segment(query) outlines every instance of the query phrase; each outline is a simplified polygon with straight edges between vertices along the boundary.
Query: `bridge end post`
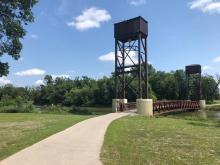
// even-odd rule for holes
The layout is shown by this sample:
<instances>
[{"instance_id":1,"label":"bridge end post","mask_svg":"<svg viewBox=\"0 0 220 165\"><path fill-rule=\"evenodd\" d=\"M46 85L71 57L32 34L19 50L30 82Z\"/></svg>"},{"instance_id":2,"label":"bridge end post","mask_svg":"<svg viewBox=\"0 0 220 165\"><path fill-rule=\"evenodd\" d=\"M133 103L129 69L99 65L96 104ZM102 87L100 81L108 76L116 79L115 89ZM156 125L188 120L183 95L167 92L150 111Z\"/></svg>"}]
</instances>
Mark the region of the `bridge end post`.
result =
<instances>
[{"instance_id":1,"label":"bridge end post","mask_svg":"<svg viewBox=\"0 0 220 165\"><path fill-rule=\"evenodd\" d=\"M120 99L120 102L124 104L128 103L127 99Z\"/></svg>"},{"instance_id":2,"label":"bridge end post","mask_svg":"<svg viewBox=\"0 0 220 165\"><path fill-rule=\"evenodd\" d=\"M112 99L112 112L118 112L119 111L118 107L119 109L119 103L126 104L128 102L127 99Z\"/></svg>"},{"instance_id":3,"label":"bridge end post","mask_svg":"<svg viewBox=\"0 0 220 165\"><path fill-rule=\"evenodd\" d=\"M203 110L206 108L206 100L200 100L199 103L200 109Z\"/></svg>"},{"instance_id":4,"label":"bridge end post","mask_svg":"<svg viewBox=\"0 0 220 165\"><path fill-rule=\"evenodd\" d=\"M112 112L118 112L119 102L120 104L120 99L112 99Z\"/></svg>"},{"instance_id":5,"label":"bridge end post","mask_svg":"<svg viewBox=\"0 0 220 165\"><path fill-rule=\"evenodd\" d=\"M153 115L153 100L151 99L138 99L136 100L137 102L137 113L143 115L150 117L154 116Z\"/></svg>"}]
</instances>

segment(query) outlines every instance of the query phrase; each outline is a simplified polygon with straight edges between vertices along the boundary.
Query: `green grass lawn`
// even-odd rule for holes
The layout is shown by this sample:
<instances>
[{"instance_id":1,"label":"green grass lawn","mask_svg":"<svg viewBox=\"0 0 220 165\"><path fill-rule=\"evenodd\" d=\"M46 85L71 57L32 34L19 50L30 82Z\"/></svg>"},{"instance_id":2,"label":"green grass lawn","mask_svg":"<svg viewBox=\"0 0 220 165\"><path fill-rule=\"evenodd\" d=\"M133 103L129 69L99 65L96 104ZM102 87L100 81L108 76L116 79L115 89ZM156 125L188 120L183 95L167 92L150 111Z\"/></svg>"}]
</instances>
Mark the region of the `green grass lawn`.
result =
<instances>
[{"instance_id":1,"label":"green grass lawn","mask_svg":"<svg viewBox=\"0 0 220 165\"><path fill-rule=\"evenodd\" d=\"M125 117L115 121L111 124L106 133L101 155L101 159L104 165L180 165L184 164L193 165L220 165L220 120L207 120L189 117L178 117L170 116L166 117L150 118L139 116L134 116L132 117Z\"/></svg>"},{"instance_id":2,"label":"green grass lawn","mask_svg":"<svg viewBox=\"0 0 220 165\"><path fill-rule=\"evenodd\" d=\"M0 160L1 160L16 152L49 136L53 134L63 130L79 122L88 118L93 117L92 115L90 116L85 116L66 114L67 115L45 114L39 114L35 113L23 114L10 114L0 113Z\"/></svg>"},{"instance_id":3,"label":"green grass lawn","mask_svg":"<svg viewBox=\"0 0 220 165\"><path fill-rule=\"evenodd\" d=\"M206 106L209 107L213 106L220 105L220 100L215 100L211 103L207 103Z\"/></svg>"},{"instance_id":4,"label":"green grass lawn","mask_svg":"<svg viewBox=\"0 0 220 165\"><path fill-rule=\"evenodd\" d=\"M220 100L214 100L213 104L220 104Z\"/></svg>"},{"instance_id":5,"label":"green grass lawn","mask_svg":"<svg viewBox=\"0 0 220 165\"><path fill-rule=\"evenodd\" d=\"M216 103L212 104L206 105L206 110L215 110L220 111L220 103Z\"/></svg>"}]
</instances>

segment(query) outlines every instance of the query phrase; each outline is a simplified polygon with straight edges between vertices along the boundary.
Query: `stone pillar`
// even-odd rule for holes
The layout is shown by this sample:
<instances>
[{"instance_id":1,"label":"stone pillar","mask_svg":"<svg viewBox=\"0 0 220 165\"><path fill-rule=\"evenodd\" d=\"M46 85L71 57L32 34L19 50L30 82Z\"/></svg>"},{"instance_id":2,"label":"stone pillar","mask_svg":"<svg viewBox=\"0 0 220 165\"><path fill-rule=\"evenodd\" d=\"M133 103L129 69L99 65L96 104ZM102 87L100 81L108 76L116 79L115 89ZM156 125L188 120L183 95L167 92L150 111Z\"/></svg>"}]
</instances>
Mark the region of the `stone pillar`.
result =
<instances>
[{"instance_id":1,"label":"stone pillar","mask_svg":"<svg viewBox=\"0 0 220 165\"><path fill-rule=\"evenodd\" d=\"M128 103L127 99L120 99L120 102L124 104Z\"/></svg>"},{"instance_id":2,"label":"stone pillar","mask_svg":"<svg viewBox=\"0 0 220 165\"><path fill-rule=\"evenodd\" d=\"M118 108L117 110L120 100L121 99L112 99L112 112L118 112Z\"/></svg>"},{"instance_id":3,"label":"stone pillar","mask_svg":"<svg viewBox=\"0 0 220 165\"><path fill-rule=\"evenodd\" d=\"M151 99L139 99L135 100L137 101L137 113L143 115L150 117L153 116L153 100Z\"/></svg>"},{"instance_id":4,"label":"stone pillar","mask_svg":"<svg viewBox=\"0 0 220 165\"><path fill-rule=\"evenodd\" d=\"M200 107L200 109L204 110L206 107L206 100L201 100L199 101Z\"/></svg>"}]
</instances>

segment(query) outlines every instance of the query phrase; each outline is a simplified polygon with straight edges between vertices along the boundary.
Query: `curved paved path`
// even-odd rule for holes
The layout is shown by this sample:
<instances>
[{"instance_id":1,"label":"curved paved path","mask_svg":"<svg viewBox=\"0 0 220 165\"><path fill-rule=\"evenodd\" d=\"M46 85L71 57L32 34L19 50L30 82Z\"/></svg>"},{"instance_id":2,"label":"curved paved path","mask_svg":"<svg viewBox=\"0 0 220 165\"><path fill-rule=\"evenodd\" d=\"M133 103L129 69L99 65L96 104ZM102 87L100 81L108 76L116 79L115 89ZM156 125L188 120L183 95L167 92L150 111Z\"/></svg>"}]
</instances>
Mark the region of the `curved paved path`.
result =
<instances>
[{"instance_id":1,"label":"curved paved path","mask_svg":"<svg viewBox=\"0 0 220 165\"><path fill-rule=\"evenodd\" d=\"M114 120L120 118L129 114L130 113L113 113L93 118L83 121L63 131L49 137L23 150L0 162L0 165L100 165L102 164L99 158L104 137L107 128L110 123Z\"/></svg>"}]
</instances>

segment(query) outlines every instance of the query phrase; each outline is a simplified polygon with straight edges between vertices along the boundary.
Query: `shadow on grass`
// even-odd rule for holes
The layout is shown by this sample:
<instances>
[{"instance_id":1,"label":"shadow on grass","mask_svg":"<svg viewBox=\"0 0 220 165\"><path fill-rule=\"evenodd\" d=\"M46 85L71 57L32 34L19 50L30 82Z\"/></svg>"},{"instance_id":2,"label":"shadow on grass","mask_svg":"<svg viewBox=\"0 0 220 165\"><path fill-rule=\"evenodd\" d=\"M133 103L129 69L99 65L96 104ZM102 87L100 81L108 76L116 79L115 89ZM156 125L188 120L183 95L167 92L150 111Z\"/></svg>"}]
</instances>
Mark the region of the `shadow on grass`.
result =
<instances>
[{"instance_id":1,"label":"shadow on grass","mask_svg":"<svg viewBox=\"0 0 220 165\"><path fill-rule=\"evenodd\" d=\"M104 108L88 107L74 107L76 106L72 107L69 111L69 113L73 114L82 115L104 115L110 113L111 113L111 108Z\"/></svg>"},{"instance_id":2,"label":"shadow on grass","mask_svg":"<svg viewBox=\"0 0 220 165\"><path fill-rule=\"evenodd\" d=\"M194 122L189 122L187 123L194 126L207 127L213 127L213 125L209 125L208 123Z\"/></svg>"},{"instance_id":3,"label":"shadow on grass","mask_svg":"<svg viewBox=\"0 0 220 165\"><path fill-rule=\"evenodd\" d=\"M51 106L36 106L34 113L52 114L63 114L82 115L86 116L103 115L110 113L111 113L111 108L103 107L82 107L74 106L70 107L58 106L55 105Z\"/></svg>"},{"instance_id":4,"label":"shadow on grass","mask_svg":"<svg viewBox=\"0 0 220 165\"><path fill-rule=\"evenodd\" d=\"M218 122L210 122L212 123L208 122L210 123L204 122L188 122L187 124L193 125L194 126L205 127L209 128L207 127L212 128L220 128L220 121L216 121Z\"/></svg>"}]
</instances>

